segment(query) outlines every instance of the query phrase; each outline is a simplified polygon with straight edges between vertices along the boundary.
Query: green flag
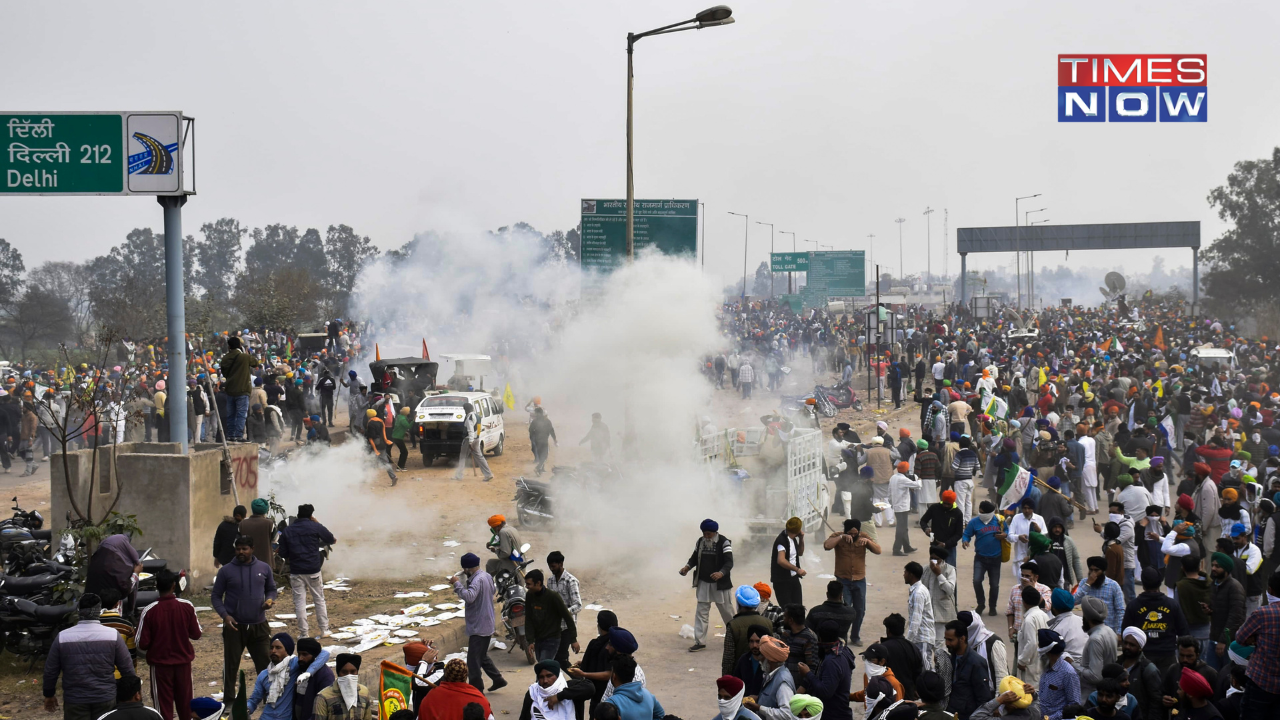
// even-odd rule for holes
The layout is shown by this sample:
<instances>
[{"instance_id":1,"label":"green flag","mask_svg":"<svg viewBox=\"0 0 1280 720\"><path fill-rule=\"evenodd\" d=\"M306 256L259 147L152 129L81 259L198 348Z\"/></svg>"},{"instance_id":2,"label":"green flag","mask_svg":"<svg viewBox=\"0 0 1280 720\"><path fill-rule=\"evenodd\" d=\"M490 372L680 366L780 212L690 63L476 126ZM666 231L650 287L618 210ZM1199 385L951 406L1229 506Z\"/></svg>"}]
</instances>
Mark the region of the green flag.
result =
<instances>
[{"instance_id":1,"label":"green flag","mask_svg":"<svg viewBox=\"0 0 1280 720\"><path fill-rule=\"evenodd\" d=\"M407 669L387 660L382 660L380 667L379 700L381 713L381 717L387 718L397 711L403 709L412 709L412 677Z\"/></svg>"},{"instance_id":2,"label":"green flag","mask_svg":"<svg viewBox=\"0 0 1280 720\"><path fill-rule=\"evenodd\" d=\"M245 674L243 670L239 670L239 684L238 691L231 707L231 720L249 720L249 713L247 707L247 700Z\"/></svg>"}]
</instances>

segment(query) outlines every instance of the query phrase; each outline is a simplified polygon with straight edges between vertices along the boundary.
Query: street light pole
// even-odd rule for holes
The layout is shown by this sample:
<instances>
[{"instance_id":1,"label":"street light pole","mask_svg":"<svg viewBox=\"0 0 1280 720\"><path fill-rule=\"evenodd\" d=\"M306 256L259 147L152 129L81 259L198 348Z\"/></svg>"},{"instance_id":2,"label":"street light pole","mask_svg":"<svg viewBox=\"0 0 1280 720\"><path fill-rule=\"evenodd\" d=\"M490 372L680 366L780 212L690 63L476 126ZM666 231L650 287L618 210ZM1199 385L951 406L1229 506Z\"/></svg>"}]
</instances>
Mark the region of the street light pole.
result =
<instances>
[{"instance_id":1,"label":"street light pole","mask_svg":"<svg viewBox=\"0 0 1280 720\"><path fill-rule=\"evenodd\" d=\"M706 254L705 235L706 216L705 213L705 203L699 202L702 213L701 212L702 228L702 251L701 264L703 273L705 276L705 258Z\"/></svg>"},{"instance_id":2,"label":"street light pole","mask_svg":"<svg viewBox=\"0 0 1280 720\"><path fill-rule=\"evenodd\" d=\"M1016 267L1017 281L1017 300L1016 307L1021 310L1022 304L1022 261L1020 241L1020 230L1018 214L1019 210L1019 204L1022 199L1030 199L1041 195L1038 193L1030 196L1024 196L1015 198L1015 252L1017 263Z\"/></svg>"},{"instance_id":3,"label":"street light pole","mask_svg":"<svg viewBox=\"0 0 1280 720\"><path fill-rule=\"evenodd\" d=\"M931 214L935 211L927 206L923 214L926 218L927 234L927 264L925 284L926 293L927 292L931 281Z\"/></svg>"},{"instance_id":4,"label":"street light pole","mask_svg":"<svg viewBox=\"0 0 1280 720\"><path fill-rule=\"evenodd\" d=\"M774 251L774 224L760 221L756 221L756 224L767 225L771 228L770 257L769 271L770 283L770 297L774 297L774 274L772 268L772 255Z\"/></svg>"},{"instance_id":5,"label":"street light pole","mask_svg":"<svg viewBox=\"0 0 1280 720\"><path fill-rule=\"evenodd\" d=\"M1034 312L1035 307L1034 280L1034 251L1033 249L1028 252L1028 304L1030 309ZM1035 210L1024 211L1023 226L1029 226L1029 215L1047 210L1047 208L1042 208Z\"/></svg>"},{"instance_id":6,"label":"street light pole","mask_svg":"<svg viewBox=\"0 0 1280 720\"><path fill-rule=\"evenodd\" d=\"M904 264L903 253L902 224L907 220L904 218L898 218L894 221L899 225L900 255L900 262L899 271L903 275L905 266Z\"/></svg>"},{"instance_id":7,"label":"street light pole","mask_svg":"<svg viewBox=\"0 0 1280 720\"><path fill-rule=\"evenodd\" d=\"M750 222L747 214L742 214L729 211L728 214L743 217L744 221L744 271L743 280L742 303L743 308L745 311L745 300L747 293L747 258L748 244L749 226Z\"/></svg>"},{"instance_id":8,"label":"street light pole","mask_svg":"<svg viewBox=\"0 0 1280 720\"><path fill-rule=\"evenodd\" d=\"M627 33L627 107L626 130L627 139L626 158L626 244L628 262L634 261L634 187L633 164L633 93L634 85L633 62L634 44L644 37L682 31L730 24L734 22L732 11L728 6L718 5L698 13L695 18L640 33Z\"/></svg>"},{"instance_id":9,"label":"street light pole","mask_svg":"<svg viewBox=\"0 0 1280 720\"><path fill-rule=\"evenodd\" d=\"M793 271L788 271L788 294L794 294L793 285ZM795 251L795 233L787 231L778 231L779 234L791 234L793 241L793 254Z\"/></svg>"}]
</instances>

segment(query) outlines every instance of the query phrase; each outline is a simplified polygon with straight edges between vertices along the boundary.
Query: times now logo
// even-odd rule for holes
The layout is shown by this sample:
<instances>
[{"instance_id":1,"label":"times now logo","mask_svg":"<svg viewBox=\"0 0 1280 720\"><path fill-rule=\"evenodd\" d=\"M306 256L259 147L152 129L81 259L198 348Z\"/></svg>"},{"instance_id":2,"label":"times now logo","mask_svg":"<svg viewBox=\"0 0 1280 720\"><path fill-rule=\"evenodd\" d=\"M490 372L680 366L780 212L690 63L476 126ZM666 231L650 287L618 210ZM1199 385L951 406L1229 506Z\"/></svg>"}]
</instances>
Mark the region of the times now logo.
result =
<instances>
[{"instance_id":1,"label":"times now logo","mask_svg":"<svg viewBox=\"0 0 1280 720\"><path fill-rule=\"evenodd\" d=\"M1207 55L1062 54L1058 56L1058 122L1207 122Z\"/></svg>"}]
</instances>

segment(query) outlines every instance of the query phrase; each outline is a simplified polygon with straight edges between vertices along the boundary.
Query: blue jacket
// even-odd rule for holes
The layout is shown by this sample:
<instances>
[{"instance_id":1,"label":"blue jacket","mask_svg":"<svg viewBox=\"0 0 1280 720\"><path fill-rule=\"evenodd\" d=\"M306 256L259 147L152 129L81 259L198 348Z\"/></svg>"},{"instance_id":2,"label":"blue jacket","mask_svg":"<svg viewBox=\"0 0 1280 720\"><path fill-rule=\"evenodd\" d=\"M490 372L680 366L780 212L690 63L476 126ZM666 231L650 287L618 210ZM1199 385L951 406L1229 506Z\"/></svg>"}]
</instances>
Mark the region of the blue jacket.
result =
<instances>
[{"instance_id":1,"label":"blue jacket","mask_svg":"<svg viewBox=\"0 0 1280 720\"><path fill-rule=\"evenodd\" d=\"M247 706L249 715L253 714L260 705L263 710L259 720L292 720L297 677L302 673L298 668L298 657L294 655L289 658L289 679L274 705L264 704L270 689L269 670L264 670L258 675ZM330 656L326 649L320 653L306 670L315 675L325 668ZM309 691L312 680L308 684Z\"/></svg>"},{"instance_id":2,"label":"blue jacket","mask_svg":"<svg viewBox=\"0 0 1280 720\"><path fill-rule=\"evenodd\" d=\"M836 653L827 655L822 659L821 665L802 678L801 683L809 693L823 702L824 708L823 717L833 720L851 720L853 715L849 702L849 697L852 675L856 660L849 648L841 644Z\"/></svg>"},{"instance_id":3,"label":"blue jacket","mask_svg":"<svg viewBox=\"0 0 1280 720\"><path fill-rule=\"evenodd\" d=\"M246 564L237 559L219 569L215 579L211 598L213 609L223 618L230 616L239 624L257 624L266 622L265 609L261 606L266 599L275 599L277 594L272 569L260 560L254 558Z\"/></svg>"},{"instance_id":4,"label":"blue jacket","mask_svg":"<svg viewBox=\"0 0 1280 720\"><path fill-rule=\"evenodd\" d=\"M660 720L665 717L665 712L658 700L649 692L643 688L640 682L636 681L618 686L609 699L604 701L615 705L622 720Z\"/></svg>"},{"instance_id":5,"label":"blue jacket","mask_svg":"<svg viewBox=\"0 0 1280 720\"><path fill-rule=\"evenodd\" d=\"M993 698L986 661L971 651L958 657L952 656L953 678L947 710L955 713L961 718L968 718L974 711Z\"/></svg>"},{"instance_id":6,"label":"blue jacket","mask_svg":"<svg viewBox=\"0 0 1280 720\"><path fill-rule=\"evenodd\" d=\"M276 553L289 561L289 573L299 575L310 575L320 572L323 562L321 551L321 545L331 545L336 543L334 536L320 523L308 518L297 520L288 526L281 534Z\"/></svg>"},{"instance_id":7,"label":"blue jacket","mask_svg":"<svg viewBox=\"0 0 1280 720\"><path fill-rule=\"evenodd\" d=\"M989 557L1000 557L1002 553L1001 542L995 535L1003 530L1001 520L998 514L993 516L990 522L985 524L975 515L965 527L962 537L963 542L970 542L976 535L977 539L975 549L978 555Z\"/></svg>"}]
</instances>

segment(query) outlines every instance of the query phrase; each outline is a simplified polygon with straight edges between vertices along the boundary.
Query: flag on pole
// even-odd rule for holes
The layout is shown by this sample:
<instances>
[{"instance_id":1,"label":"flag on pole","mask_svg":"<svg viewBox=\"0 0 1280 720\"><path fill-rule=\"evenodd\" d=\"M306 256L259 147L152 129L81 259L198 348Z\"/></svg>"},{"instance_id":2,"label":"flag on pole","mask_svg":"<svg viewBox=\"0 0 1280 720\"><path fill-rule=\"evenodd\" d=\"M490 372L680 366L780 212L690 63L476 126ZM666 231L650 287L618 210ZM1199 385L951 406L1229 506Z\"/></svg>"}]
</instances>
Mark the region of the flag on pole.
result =
<instances>
[{"instance_id":1,"label":"flag on pole","mask_svg":"<svg viewBox=\"0 0 1280 720\"><path fill-rule=\"evenodd\" d=\"M515 399L509 383L507 383L503 396L504 403L507 409L515 409Z\"/></svg>"},{"instance_id":2,"label":"flag on pole","mask_svg":"<svg viewBox=\"0 0 1280 720\"><path fill-rule=\"evenodd\" d=\"M1099 350L1103 352L1109 352L1112 342L1113 338L1108 338L1103 344L1098 347Z\"/></svg>"},{"instance_id":3,"label":"flag on pole","mask_svg":"<svg viewBox=\"0 0 1280 720\"><path fill-rule=\"evenodd\" d=\"M245 673L240 669L238 683L239 689L231 704L231 716L232 720L249 720L249 715L247 707L247 700L248 696L246 692ZM223 701L226 702L225 696Z\"/></svg>"},{"instance_id":4,"label":"flag on pole","mask_svg":"<svg viewBox=\"0 0 1280 720\"><path fill-rule=\"evenodd\" d=\"M1016 511L1019 503L1026 497L1032 484L1030 471L1019 466L1015 466L1007 469L1005 481L1000 489L1001 496L1000 508L1011 508Z\"/></svg>"},{"instance_id":5,"label":"flag on pole","mask_svg":"<svg viewBox=\"0 0 1280 720\"><path fill-rule=\"evenodd\" d=\"M1161 379L1157 379L1151 386L1151 388L1157 395L1157 397L1163 397L1164 393L1163 387Z\"/></svg>"},{"instance_id":6,"label":"flag on pole","mask_svg":"<svg viewBox=\"0 0 1280 720\"><path fill-rule=\"evenodd\" d=\"M405 668L387 660L382 660L380 668L379 697L381 717L388 718L398 711L404 709L412 710L412 674Z\"/></svg>"},{"instance_id":7,"label":"flag on pole","mask_svg":"<svg viewBox=\"0 0 1280 720\"><path fill-rule=\"evenodd\" d=\"M286 356L287 360L292 360L293 346L293 342L291 338L287 340L286 352Z\"/></svg>"},{"instance_id":8,"label":"flag on pole","mask_svg":"<svg viewBox=\"0 0 1280 720\"><path fill-rule=\"evenodd\" d=\"M1153 345L1163 351L1167 350L1167 346L1164 341L1163 336L1163 331L1161 327L1157 327L1156 335L1153 341Z\"/></svg>"},{"instance_id":9,"label":"flag on pole","mask_svg":"<svg viewBox=\"0 0 1280 720\"><path fill-rule=\"evenodd\" d=\"M996 396L992 396L991 401L986 405L984 412L988 415L1000 419L1007 419L1008 411L1008 405L1006 401Z\"/></svg>"}]
</instances>

